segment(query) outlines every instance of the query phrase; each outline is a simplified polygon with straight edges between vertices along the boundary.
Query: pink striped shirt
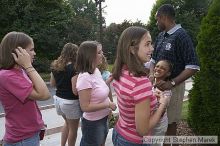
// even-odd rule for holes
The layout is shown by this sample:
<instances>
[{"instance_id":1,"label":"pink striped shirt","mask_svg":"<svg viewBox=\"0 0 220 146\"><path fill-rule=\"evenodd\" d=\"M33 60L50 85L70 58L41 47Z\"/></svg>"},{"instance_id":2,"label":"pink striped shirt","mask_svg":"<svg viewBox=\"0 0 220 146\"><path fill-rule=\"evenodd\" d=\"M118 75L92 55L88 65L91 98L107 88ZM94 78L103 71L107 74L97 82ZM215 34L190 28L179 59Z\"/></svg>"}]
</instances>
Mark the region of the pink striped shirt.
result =
<instances>
[{"instance_id":1,"label":"pink striped shirt","mask_svg":"<svg viewBox=\"0 0 220 146\"><path fill-rule=\"evenodd\" d=\"M156 107L157 100L155 96L153 96L152 88L152 84L146 76L140 77L134 77L131 73L130 76L128 70L123 70L119 81L114 80L113 85L115 91L117 96L117 102L119 110L119 118L116 127L117 132L121 134L125 139L131 142L141 144L143 139L143 137L138 134L136 130L135 121L135 104L136 104L150 98L150 104L151 114Z\"/></svg>"}]
</instances>

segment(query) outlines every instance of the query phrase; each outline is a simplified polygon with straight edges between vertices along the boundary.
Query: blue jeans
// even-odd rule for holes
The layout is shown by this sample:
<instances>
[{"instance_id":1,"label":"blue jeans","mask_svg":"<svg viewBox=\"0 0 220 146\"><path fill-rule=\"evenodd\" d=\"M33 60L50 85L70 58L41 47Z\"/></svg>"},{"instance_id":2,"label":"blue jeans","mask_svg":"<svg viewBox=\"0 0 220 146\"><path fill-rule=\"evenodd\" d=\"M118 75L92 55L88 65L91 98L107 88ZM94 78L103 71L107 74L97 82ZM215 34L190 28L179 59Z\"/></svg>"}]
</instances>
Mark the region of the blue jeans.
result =
<instances>
[{"instance_id":1,"label":"blue jeans","mask_svg":"<svg viewBox=\"0 0 220 146\"><path fill-rule=\"evenodd\" d=\"M99 120L94 121L90 121L84 118L82 118L82 136L80 144L80 146L101 146L99 145L104 144L108 133L108 116L105 117Z\"/></svg>"},{"instance_id":2,"label":"blue jeans","mask_svg":"<svg viewBox=\"0 0 220 146\"><path fill-rule=\"evenodd\" d=\"M138 144L130 142L123 137L114 129L113 130L112 138L113 144L115 146L150 146L150 144Z\"/></svg>"},{"instance_id":3,"label":"blue jeans","mask_svg":"<svg viewBox=\"0 0 220 146\"><path fill-rule=\"evenodd\" d=\"M39 132L38 132L31 137L15 143L11 143L3 142L3 146L39 146L40 145L40 141Z\"/></svg>"}]
</instances>

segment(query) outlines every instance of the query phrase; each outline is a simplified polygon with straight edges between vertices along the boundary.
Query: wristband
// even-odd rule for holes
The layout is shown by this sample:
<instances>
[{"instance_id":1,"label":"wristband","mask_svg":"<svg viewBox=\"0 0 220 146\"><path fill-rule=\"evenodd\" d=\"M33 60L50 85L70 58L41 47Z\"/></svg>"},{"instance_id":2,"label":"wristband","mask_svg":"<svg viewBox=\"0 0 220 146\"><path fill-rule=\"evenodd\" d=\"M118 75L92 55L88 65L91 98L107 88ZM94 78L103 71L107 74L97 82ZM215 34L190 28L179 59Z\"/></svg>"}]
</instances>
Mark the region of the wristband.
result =
<instances>
[{"instance_id":1,"label":"wristband","mask_svg":"<svg viewBox=\"0 0 220 146\"><path fill-rule=\"evenodd\" d=\"M29 71L28 70L27 74L37 70L34 69Z\"/></svg>"},{"instance_id":2,"label":"wristband","mask_svg":"<svg viewBox=\"0 0 220 146\"><path fill-rule=\"evenodd\" d=\"M24 69L26 70L34 67L32 66L28 67Z\"/></svg>"},{"instance_id":3,"label":"wristband","mask_svg":"<svg viewBox=\"0 0 220 146\"><path fill-rule=\"evenodd\" d=\"M176 84L174 80L170 80L170 83L172 84L173 88Z\"/></svg>"}]
</instances>

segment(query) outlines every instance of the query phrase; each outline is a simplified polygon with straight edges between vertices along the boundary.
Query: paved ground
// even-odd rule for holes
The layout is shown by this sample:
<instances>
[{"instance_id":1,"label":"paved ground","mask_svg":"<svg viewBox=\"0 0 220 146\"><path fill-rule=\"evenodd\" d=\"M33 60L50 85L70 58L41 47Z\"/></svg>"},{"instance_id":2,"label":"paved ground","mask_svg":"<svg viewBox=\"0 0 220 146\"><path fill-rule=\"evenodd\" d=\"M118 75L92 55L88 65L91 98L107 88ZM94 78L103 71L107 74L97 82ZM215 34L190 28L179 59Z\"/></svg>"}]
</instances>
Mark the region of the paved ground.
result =
<instances>
[{"instance_id":1,"label":"paved ground","mask_svg":"<svg viewBox=\"0 0 220 146\"><path fill-rule=\"evenodd\" d=\"M56 114L56 109L55 111L54 105L50 105L42 107L41 106L41 110L43 118L45 122L48 126L48 129L46 133L47 134L44 140L42 141L41 142L41 146L59 146L60 144L60 134L61 136L60 130L64 122L62 118ZM5 130L4 123L5 125L5 119L4 117L0 117L0 139L2 138ZM187 80L186 83L185 97L187 97L188 93L188 92L192 87L192 80ZM106 146L112 146L112 142L111 137L112 133L112 129L110 129L108 134L106 142ZM81 129L79 126L78 134L77 143L76 141L76 146L78 146L80 142L81 134ZM114 98L114 102L117 102L116 99L115 95ZM186 99L187 98L183 99L186 100ZM117 110L116 113L118 112Z\"/></svg>"}]
</instances>

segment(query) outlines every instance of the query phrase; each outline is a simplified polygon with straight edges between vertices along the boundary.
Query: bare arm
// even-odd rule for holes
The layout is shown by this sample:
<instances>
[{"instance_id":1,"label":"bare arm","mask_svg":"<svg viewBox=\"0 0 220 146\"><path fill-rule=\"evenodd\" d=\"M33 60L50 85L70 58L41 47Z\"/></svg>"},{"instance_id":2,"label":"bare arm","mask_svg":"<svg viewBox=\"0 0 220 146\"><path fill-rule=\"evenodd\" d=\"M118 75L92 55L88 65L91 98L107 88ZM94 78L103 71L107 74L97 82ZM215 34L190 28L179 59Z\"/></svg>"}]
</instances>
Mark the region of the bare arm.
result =
<instances>
[{"instance_id":1,"label":"bare arm","mask_svg":"<svg viewBox=\"0 0 220 146\"><path fill-rule=\"evenodd\" d=\"M110 86L112 85L109 85L109 95L108 96L111 102L113 102L113 99L111 87Z\"/></svg>"},{"instance_id":2,"label":"bare arm","mask_svg":"<svg viewBox=\"0 0 220 146\"><path fill-rule=\"evenodd\" d=\"M33 89L29 97L30 99L39 100L46 100L50 98L50 96L51 98L50 93L45 83L38 73L36 72L38 71L34 71L32 72L28 72L29 77L31 80L33 84Z\"/></svg>"},{"instance_id":3,"label":"bare arm","mask_svg":"<svg viewBox=\"0 0 220 146\"><path fill-rule=\"evenodd\" d=\"M97 111L103 109L110 108L114 110L116 109L116 105L112 102L111 101L107 103L91 103L90 101L91 97L91 93L92 89L91 88L89 89L85 89L78 92L79 96L80 105L82 110L82 111L87 112L92 112Z\"/></svg>"},{"instance_id":4,"label":"bare arm","mask_svg":"<svg viewBox=\"0 0 220 146\"><path fill-rule=\"evenodd\" d=\"M75 95L79 95L78 94L76 87L76 86L78 75L73 76L71 79L72 87L72 91Z\"/></svg>"},{"instance_id":5,"label":"bare arm","mask_svg":"<svg viewBox=\"0 0 220 146\"><path fill-rule=\"evenodd\" d=\"M194 69L190 69L188 68L186 69L180 73L177 77L173 79L175 81L176 85L177 85L183 82L195 74L198 70Z\"/></svg>"},{"instance_id":6,"label":"bare arm","mask_svg":"<svg viewBox=\"0 0 220 146\"><path fill-rule=\"evenodd\" d=\"M154 73L154 69L155 65L151 60L150 65L150 75L153 75Z\"/></svg>"},{"instance_id":7,"label":"bare arm","mask_svg":"<svg viewBox=\"0 0 220 146\"><path fill-rule=\"evenodd\" d=\"M150 65L150 69L149 78L152 83L154 82L154 69L155 65L151 60Z\"/></svg>"},{"instance_id":8,"label":"bare arm","mask_svg":"<svg viewBox=\"0 0 220 146\"><path fill-rule=\"evenodd\" d=\"M30 94L29 97L30 99L37 100L46 100L50 98L50 93L44 81L38 73L33 67L31 63L30 57L26 50L21 48L22 47L18 47L18 49L15 49L16 53L17 54L12 53L12 54L14 58L16 63L20 65L25 69L29 77L33 84L33 89Z\"/></svg>"},{"instance_id":9,"label":"bare arm","mask_svg":"<svg viewBox=\"0 0 220 146\"><path fill-rule=\"evenodd\" d=\"M189 68L186 69L179 74L176 78L172 79L176 84L176 85L180 84L190 77L194 75L198 70L194 69L187 69ZM161 90L163 91L165 90L169 90L173 88L173 84L172 86L171 81L162 81L155 85L157 87Z\"/></svg>"},{"instance_id":10,"label":"bare arm","mask_svg":"<svg viewBox=\"0 0 220 146\"><path fill-rule=\"evenodd\" d=\"M161 104L155 113L151 116L150 113L150 100L149 98L135 105L135 123L137 132L142 136L148 135L146 134L157 124L165 110L165 104Z\"/></svg>"},{"instance_id":11,"label":"bare arm","mask_svg":"<svg viewBox=\"0 0 220 146\"><path fill-rule=\"evenodd\" d=\"M56 87L56 82L54 78L52 71L50 74L50 83L51 87Z\"/></svg>"}]
</instances>

